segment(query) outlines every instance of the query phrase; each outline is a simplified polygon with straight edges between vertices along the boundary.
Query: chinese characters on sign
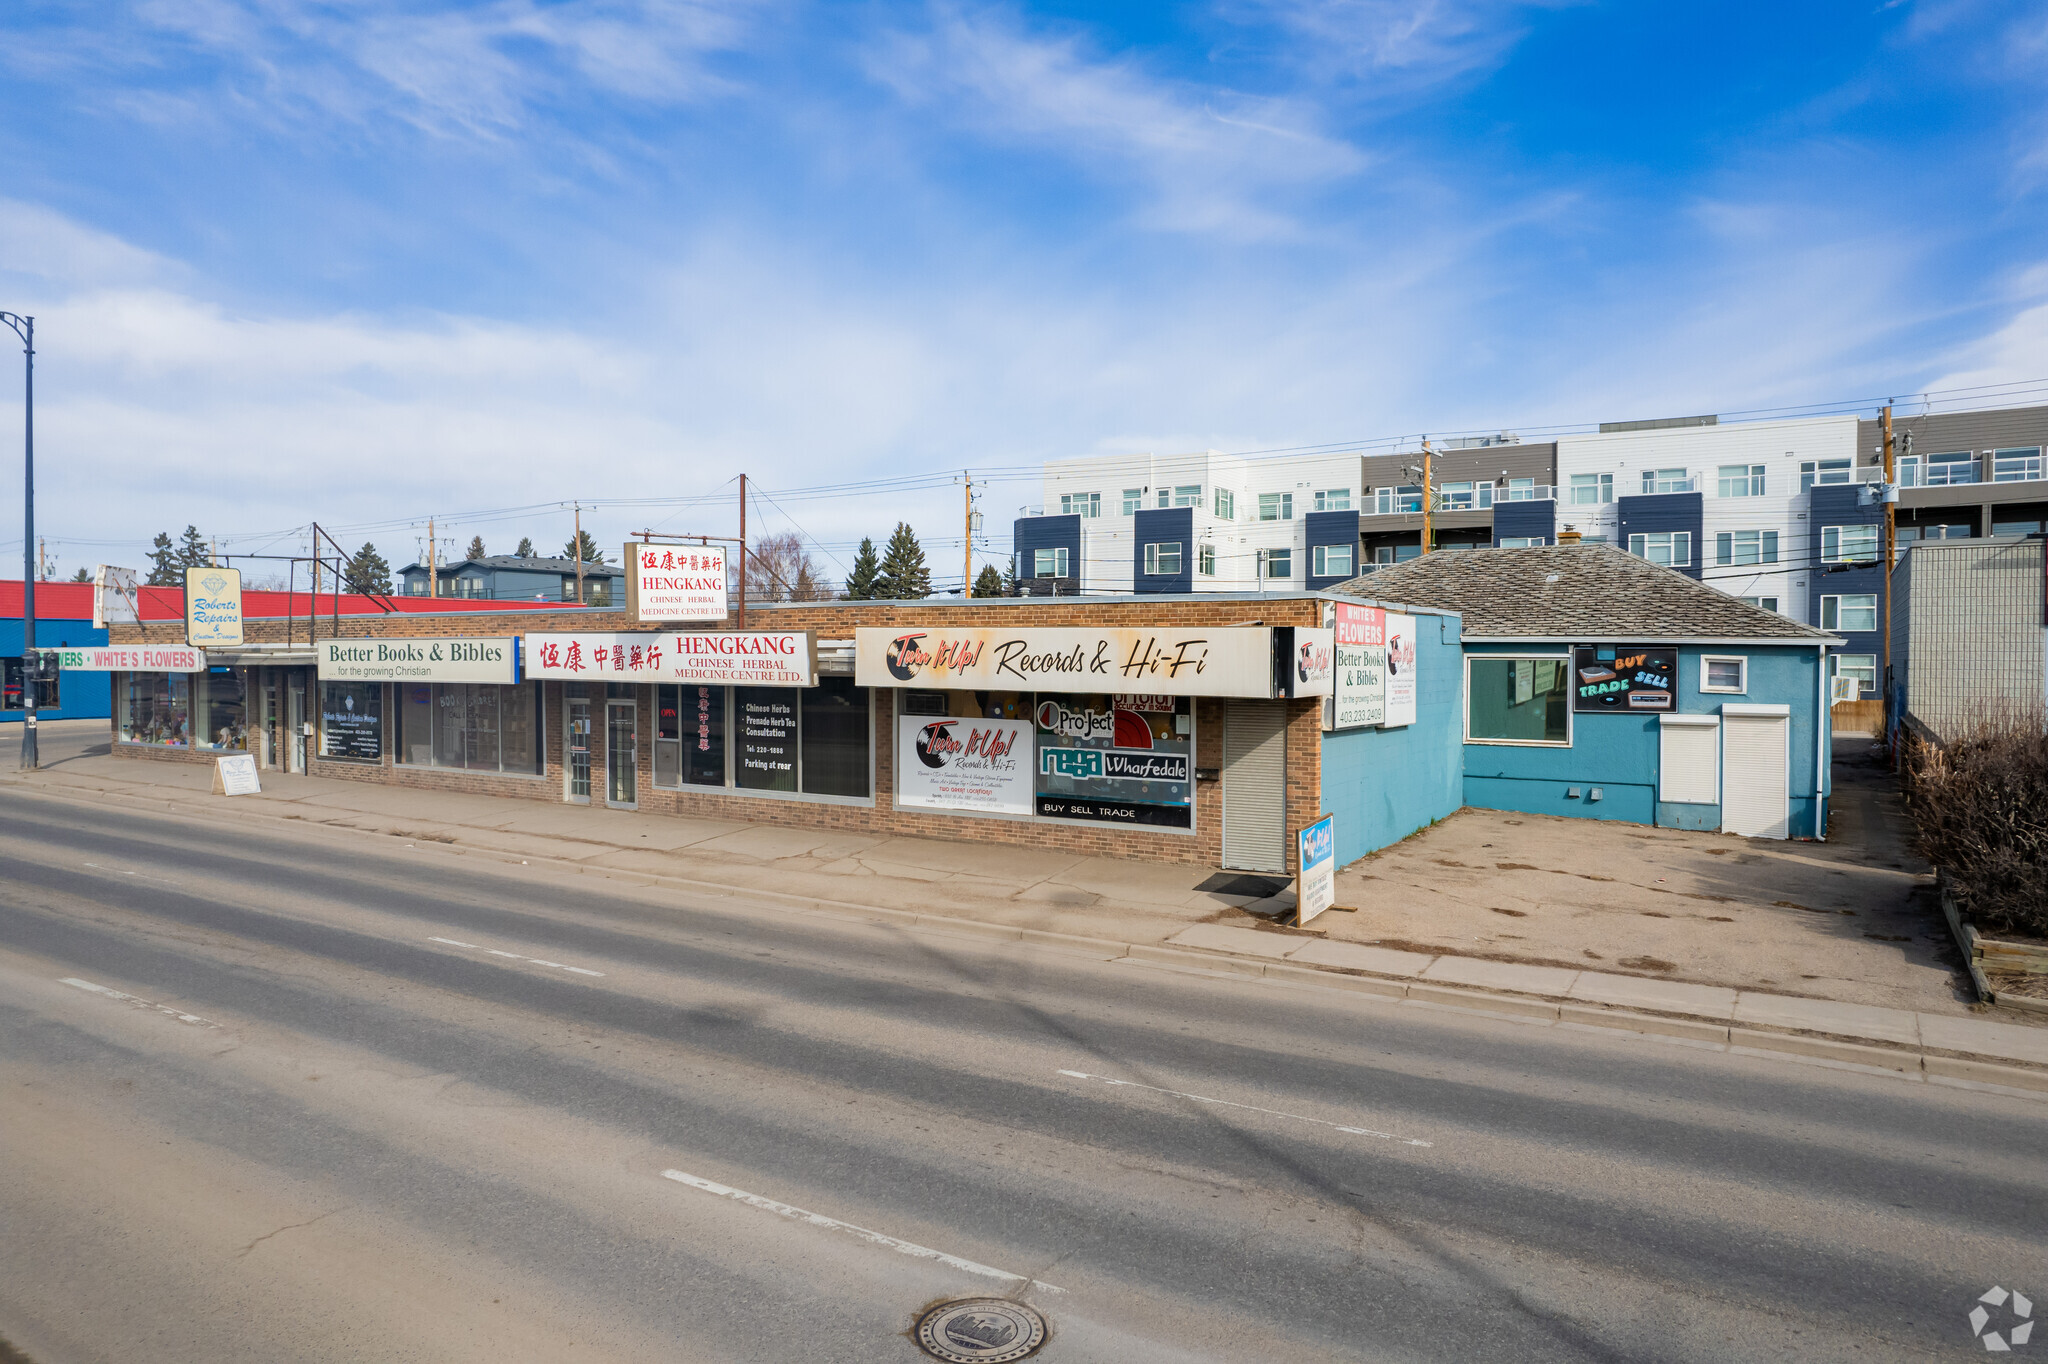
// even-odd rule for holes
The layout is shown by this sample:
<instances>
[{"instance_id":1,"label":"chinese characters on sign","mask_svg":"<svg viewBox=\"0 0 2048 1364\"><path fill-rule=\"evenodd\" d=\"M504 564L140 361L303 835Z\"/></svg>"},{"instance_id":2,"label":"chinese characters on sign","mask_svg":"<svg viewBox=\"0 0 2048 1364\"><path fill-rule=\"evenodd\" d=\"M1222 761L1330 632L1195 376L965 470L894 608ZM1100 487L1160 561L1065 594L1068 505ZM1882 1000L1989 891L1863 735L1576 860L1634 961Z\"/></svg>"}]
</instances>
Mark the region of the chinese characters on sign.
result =
<instances>
[{"instance_id":1,"label":"chinese characters on sign","mask_svg":"<svg viewBox=\"0 0 2048 1364\"><path fill-rule=\"evenodd\" d=\"M1386 694L1386 618L1382 608L1334 603L1332 619L1334 638L1334 692L1325 709L1327 729L1342 730L1379 725L1385 720Z\"/></svg>"},{"instance_id":2,"label":"chinese characters on sign","mask_svg":"<svg viewBox=\"0 0 2048 1364\"><path fill-rule=\"evenodd\" d=\"M1676 651L1638 646L1597 646L1573 650L1573 706L1577 712L1623 711L1660 712L1675 710Z\"/></svg>"},{"instance_id":3,"label":"chinese characters on sign","mask_svg":"<svg viewBox=\"0 0 2048 1364\"><path fill-rule=\"evenodd\" d=\"M623 561L628 569L628 608L634 620L644 623L685 620L716 621L727 617L726 553L723 546L660 546L630 541L625 547Z\"/></svg>"},{"instance_id":4,"label":"chinese characters on sign","mask_svg":"<svg viewBox=\"0 0 2048 1364\"><path fill-rule=\"evenodd\" d=\"M703 633L653 632L630 634L586 633L531 634L524 637L524 674L529 678L754 685L776 687L808 687L816 684L815 649L809 632L720 631Z\"/></svg>"},{"instance_id":5,"label":"chinese characters on sign","mask_svg":"<svg viewBox=\"0 0 2048 1364\"><path fill-rule=\"evenodd\" d=\"M856 629L856 681L860 686L961 689L1080 690L1095 693L1144 691L1169 696L1269 697L1273 695L1272 630L1260 626L1178 630L1045 628L1008 629L965 627L928 629Z\"/></svg>"}]
</instances>

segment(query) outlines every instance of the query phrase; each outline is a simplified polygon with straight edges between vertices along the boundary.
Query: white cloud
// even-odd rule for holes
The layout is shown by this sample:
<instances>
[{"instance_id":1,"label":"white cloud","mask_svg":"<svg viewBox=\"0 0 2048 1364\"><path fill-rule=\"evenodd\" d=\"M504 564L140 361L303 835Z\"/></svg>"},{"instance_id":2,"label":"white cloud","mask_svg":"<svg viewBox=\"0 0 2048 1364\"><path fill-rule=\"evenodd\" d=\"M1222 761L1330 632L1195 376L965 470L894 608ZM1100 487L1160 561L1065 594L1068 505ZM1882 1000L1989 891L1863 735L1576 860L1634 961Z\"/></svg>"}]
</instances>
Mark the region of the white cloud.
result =
<instances>
[{"instance_id":1,"label":"white cloud","mask_svg":"<svg viewBox=\"0 0 2048 1364\"><path fill-rule=\"evenodd\" d=\"M994 11L939 7L925 32L899 32L873 49L869 72L915 106L941 105L985 137L1070 158L1105 180L1134 182L1144 201L1139 220L1149 228L1257 238L1293 231L1289 215L1272 197L1278 192L1342 179L1362 171L1368 160L1357 148L1318 129L1312 110L1292 101L1170 82L1147 75L1136 63L1099 60L1077 39L1028 35Z\"/></svg>"},{"instance_id":2,"label":"white cloud","mask_svg":"<svg viewBox=\"0 0 2048 1364\"><path fill-rule=\"evenodd\" d=\"M2020 273L2004 294L2022 304L1996 331L1948 356L1941 372L1923 386L1927 392L1979 389L1986 391L1983 402L2031 406L2048 400L2048 349L2048 261ZM1998 389L2026 384L2027 391L2017 396L1997 396Z\"/></svg>"},{"instance_id":3,"label":"white cloud","mask_svg":"<svg viewBox=\"0 0 2048 1364\"><path fill-rule=\"evenodd\" d=\"M1499 66L1526 32L1517 12L1533 8L1553 8L1579 0L1240 0L1225 5L1223 13L1240 22L1275 22L1300 40L1292 59L1306 71L1321 78L1348 77L1363 82L1362 92L1369 96L1406 95Z\"/></svg>"},{"instance_id":4,"label":"white cloud","mask_svg":"<svg viewBox=\"0 0 2048 1364\"><path fill-rule=\"evenodd\" d=\"M152 281L177 273L175 267L157 255L134 246L112 235L80 224L45 206L11 199L0 199L0 276L13 275L60 286L123 284Z\"/></svg>"}]
</instances>

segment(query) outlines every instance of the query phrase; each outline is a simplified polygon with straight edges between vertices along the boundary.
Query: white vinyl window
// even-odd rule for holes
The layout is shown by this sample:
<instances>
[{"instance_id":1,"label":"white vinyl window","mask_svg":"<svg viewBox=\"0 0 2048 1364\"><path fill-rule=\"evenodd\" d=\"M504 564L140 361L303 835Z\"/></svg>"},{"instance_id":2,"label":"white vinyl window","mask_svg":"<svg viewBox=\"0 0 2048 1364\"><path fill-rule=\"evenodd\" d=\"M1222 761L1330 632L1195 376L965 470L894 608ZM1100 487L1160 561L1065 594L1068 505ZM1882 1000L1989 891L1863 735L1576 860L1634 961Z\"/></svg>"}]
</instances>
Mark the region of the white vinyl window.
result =
<instances>
[{"instance_id":1,"label":"white vinyl window","mask_svg":"<svg viewBox=\"0 0 2048 1364\"><path fill-rule=\"evenodd\" d=\"M1992 482L2041 481L2044 475L2042 449L2036 448L2002 449L1991 451Z\"/></svg>"},{"instance_id":2,"label":"white vinyl window","mask_svg":"<svg viewBox=\"0 0 2048 1364\"><path fill-rule=\"evenodd\" d=\"M1285 579L1291 577L1291 549L1270 549L1265 552L1265 576L1269 579Z\"/></svg>"},{"instance_id":3,"label":"white vinyl window","mask_svg":"<svg viewBox=\"0 0 2048 1364\"><path fill-rule=\"evenodd\" d=\"M1142 509L1144 489L1126 489L1122 493L1122 506L1123 514L1127 516L1134 515L1136 511Z\"/></svg>"},{"instance_id":4,"label":"white vinyl window","mask_svg":"<svg viewBox=\"0 0 2048 1364\"><path fill-rule=\"evenodd\" d=\"M1034 578L1063 578L1069 576L1069 550L1065 547L1047 549L1043 548L1033 550Z\"/></svg>"},{"instance_id":5,"label":"white vinyl window","mask_svg":"<svg viewBox=\"0 0 2048 1364\"><path fill-rule=\"evenodd\" d=\"M1147 543L1144 547L1144 572L1148 575L1175 575L1181 572L1183 555L1182 542Z\"/></svg>"},{"instance_id":6,"label":"white vinyl window","mask_svg":"<svg viewBox=\"0 0 2048 1364\"><path fill-rule=\"evenodd\" d=\"M1061 515L1077 515L1087 518L1099 518L1101 514L1101 494L1097 492L1074 494L1062 494L1060 499Z\"/></svg>"},{"instance_id":7,"label":"white vinyl window","mask_svg":"<svg viewBox=\"0 0 2048 1364\"><path fill-rule=\"evenodd\" d=\"M1824 562L1856 562L1875 561L1878 557L1878 543L1879 527L1875 525L1855 525L1851 526L1827 526L1822 529L1822 558Z\"/></svg>"},{"instance_id":8,"label":"white vinyl window","mask_svg":"<svg viewBox=\"0 0 2048 1364\"><path fill-rule=\"evenodd\" d=\"M1746 693L1747 659L1741 656L1709 656L1702 656L1700 690L1708 693L1741 694Z\"/></svg>"},{"instance_id":9,"label":"white vinyl window","mask_svg":"<svg viewBox=\"0 0 2048 1364\"><path fill-rule=\"evenodd\" d=\"M1505 548L1521 548L1544 547L1547 543L1546 537L1538 536L1526 536L1522 537L1502 537L1498 542L1498 547Z\"/></svg>"},{"instance_id":10,"label":"white vinyl window","mask_svg":"<svg viewBox=\"0 0 2048 1364\"><path fill-rule=\"evenodd\" d=\"M1778 532L1771 530L1741 530L1716 533L1716 563L1721 566L1767 564L1778 563Z\"/></svg>"},{"instance_id":11,"label":"white vinyl window","mask_svg":"<svg viewBox=\"0 0 2048 1364\"><path fill-rule=\"evenodd\" d=\"M1901 486L1945 486L1975 484L1978 480L1978 465L1973 452L1962 451L1900 457L1897 462L1897 477Z\"/></svg>"},{"instance_id":12,"label":"white vinyl window","mask_svg":"<svg viewBox=\"0 0 2048 1364\"><path fill-rule=\"evenodd\" d=\"M1319 490L1314 493L1314 505L1316 511L1343 511L1351 509L1351 494L1348 488Z\"/></svg>"},{"instance_id":13,"label":"white vinyl window","mask_svg":"<svg viewBox=\"0 0 2048 1364\"><path fill-rule=\"evenodd\" d=\"M1319 545L1312 548L1312 575L1318 577L1351 576L1354 550L1348 545Z\"/></svg>"},{"instance_id":14,"label":"white vinyl window","mask_svg":"<svg viewBox=\"0 0 2048 1364\"><path fill-rule=\"evenodd\" d=\"M1766 596L1744 596L1739 599L1750 605L1775 613L1780 613L1779 597L1772 595Z\"/></svg>"},{"instance_id":15,"label":"white vinyl window","mask_svg":"<svg viewBox=\"0 0 2048 1364\"><path fill-rule=\"evenodd\" d=\"M1631 534L1628 539L1628 548L1630 553L1660 565L1670 567L1686 567L1691 565L1692 535L1687 531Z\"/></svg>"},{"instance_id":16,"label":"white vinyl window","mask_svg":"<svg viewBox=\"0 0 2048 1364\"><path fill-rule=\"evenodd\" d=\"M1205 543L1198 546L1198 572L1206 576L1214 576L1216 571L1216 553L1214 544Z\"/></svg>"},{"instance_id":17,"label":"white vinyl window","mask_svg":"<svg viewBox=\"0 0 2048 1364\"><path fill-rule=\"evenodd\" d=\"M1876 694L1876 654L1838 654L1831 656L1835 677L1839 680L1853 682L1860 694L1868 695Z\"/></svg>"},{"instance_id":18,"label":"white vinyl window","mask_svg":"<svg viewBox=\"0 0 2048 1364\"><path fill-rule=\"evenodd\" d=\"M1553 656L1472 655L1466 657L1466 711L1464 741L1469 744L1494 744L1571 747L1572 735L1569 660Z\"/></svg>"},{"instance_id":19,"label":"white vinyl window","mask_svg":"<svg viewBox=\"0 0 2048 1364\"><path fill-rule=\"evenodd\" d=\"M1234 501L1234 494L1232 490L1218 487L1213 492L1213 513L1217 519L1227 521L1235 520Z\"/></svg>"},{"instance_id":20,"label":"white vinyl window","mask_svg":"<svg viewBox=\"0 0 2048 1364\"><path fill-rule=\"evenodd\" d=\"M1848 484L1852 479L1853 461L1848 458L1826 460L1804 461L1800 464L1801 474L1800 492L1808 492L1816 485L1829 485Z\"/></svg>"},{"instance_id":21,"label":"white vinyl window","mask_svg":"<svg viewBox=\"0 0 2048 1364\"><path fill-rule=\"evenodd\" d=\"M1614 499L1612 474L1573 474L1570 479L1570 503L1576 505L1593 505L1611 503Z\"/></svg>"},{"instance_id":22,"label":"white vinyl window","mask_svg":"<svg viewBox=\"0 0 2048 1364\"><path fill-rule=\"evenodd\" d=\"M1718 495L1722 498L1756 496L1764 496L1766 489L1766 466L1761 464L1720 465L1717 471Z\"/></svg>"},{"instance_id":23,"label":"white vinyl window","mask_svg":"<svg viewBox=\"0 0 2048 1364\"><path fill-rule=\"evenodd\" d=\"M1262 521L1284 521L1293 519L1293 502L1292 493L1261 493L1259 497L1259 506L1258 519Z\"/></svg>"},{"instance_id":24,"label":"white vinyl window","mask_svg":"<svg viewBox=\"0 0 2048 1364\"><path fill-rule=\"evenodd\" d=\"M1686 470L1681 468L1665 468L1667 469L1645 470L1642 474L1642 492L1647 495L1689 492L1695 490Z\"/></svg>"},{"instance_id":25,"label":"white vinyl window","mask_svg":"<svg viewBox=\"0 0 2048 1364\"><path fill-rule=\"evenodd\" d=\"M1877 612L1878 594L1857 594L1825 595L1821 597L1821 628L1825 630L1858 631L1872 631L1878 628Z\"/></svg>"},{"instance_id":26,"label":"white vinyl window","mask_svg":"<svg viewBox=\"0 0 2048 1364\"><path fill-rule=\"evenodd\" d=\"M1202 485L1176 485L1173 490L1172 506L1177 507L1199 507L1204 499Z\"/></svg>"}]
</instances>

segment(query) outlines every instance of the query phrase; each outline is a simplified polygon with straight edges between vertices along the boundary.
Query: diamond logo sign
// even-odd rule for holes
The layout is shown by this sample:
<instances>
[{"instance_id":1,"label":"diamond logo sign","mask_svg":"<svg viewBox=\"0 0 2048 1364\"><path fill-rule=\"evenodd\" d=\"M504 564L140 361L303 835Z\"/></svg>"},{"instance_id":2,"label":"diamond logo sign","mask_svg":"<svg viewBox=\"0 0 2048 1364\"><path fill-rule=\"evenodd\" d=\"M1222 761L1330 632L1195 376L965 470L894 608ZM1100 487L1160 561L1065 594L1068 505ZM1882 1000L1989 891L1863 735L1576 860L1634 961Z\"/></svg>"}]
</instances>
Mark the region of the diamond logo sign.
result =
<instances>
[{"instance_id":1,"label":"diamond logo sign","mask_svg":"<svg viewBox=\"0 0 2048 1364\"><path fill-rule=\"evenodd\" d=\"M201 580L201 584L208 592L219 593L227 584L227 580L217 574L211 574Z\"/></svg>"},{"instance_id":2,"label":"diamond logo sign","mask_svg":"<svg viewBox=\"0 0 2048 1364\"><path fill-rule=\"evenodd\" d=\"M1988 1352L2006 1352L2029 1343L2033 1326L2031 1301L2018 1291L2009 1291L1999 1286L1994 1286L1980 1297L1967 1317L1973 1332Z\"/></svg>"}]
</instances>

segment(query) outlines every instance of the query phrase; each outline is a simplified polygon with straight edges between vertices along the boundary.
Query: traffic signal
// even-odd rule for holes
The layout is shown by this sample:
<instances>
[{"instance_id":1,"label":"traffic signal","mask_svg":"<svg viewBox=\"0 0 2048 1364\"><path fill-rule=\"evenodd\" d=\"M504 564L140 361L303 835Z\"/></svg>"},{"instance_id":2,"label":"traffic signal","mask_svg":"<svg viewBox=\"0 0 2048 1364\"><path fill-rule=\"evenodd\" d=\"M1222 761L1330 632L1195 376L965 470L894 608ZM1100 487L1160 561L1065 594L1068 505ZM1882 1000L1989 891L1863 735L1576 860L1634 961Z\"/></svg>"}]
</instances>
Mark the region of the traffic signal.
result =
<instances>
[{"instance_id":1,"label":"traffic signal","mask_svg":"<svg viewBox=\"0 0 2048 1364\"><path fill-rule=\"evenodd\" d=\"M38 650L35 675L39 681L56 681L59 676L60 653L55 650Z\"/></svg>"}]
</instances>

